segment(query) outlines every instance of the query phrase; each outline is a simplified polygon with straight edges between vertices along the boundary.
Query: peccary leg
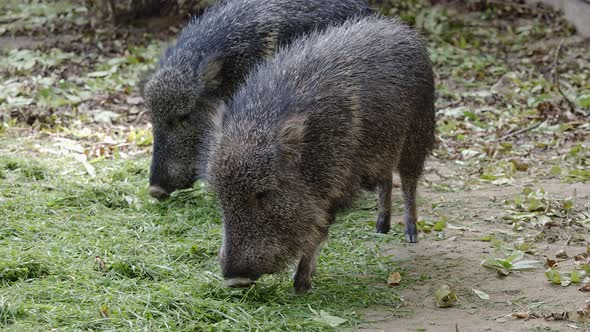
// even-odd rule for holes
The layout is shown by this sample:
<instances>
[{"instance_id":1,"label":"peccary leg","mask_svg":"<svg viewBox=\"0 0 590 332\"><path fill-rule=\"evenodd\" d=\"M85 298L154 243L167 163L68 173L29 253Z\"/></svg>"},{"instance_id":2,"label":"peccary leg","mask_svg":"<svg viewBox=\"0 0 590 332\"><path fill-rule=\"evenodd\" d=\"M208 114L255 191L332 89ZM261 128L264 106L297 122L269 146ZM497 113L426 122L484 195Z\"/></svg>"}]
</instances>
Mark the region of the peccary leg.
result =
<instances>
[{"instance_id":1,"label":"peccary leg","mask_svg":"<svg viewBox=\"0 0 590 332\"><path fill-rule=\"evenodd\" d=\"M416 196L418 177L408 175L400 174L401 178L403 197L404 195L404 207L405 237L407 242L412 243L417 243L418 241L417 224L416 226L417 219Z\"/></svg>"},{"instance_id":2,"label":"peccary leg","mask_svg":"<svg viewBox=\"0 0 590 332\"><path fill-rule=\"evenodd\" d=\"M379 208L377 221L376 226L376 232L385 234L389 232L390 228L391 211L392 179L391 173L388 178L380 184L379 189Z\"/></svg>"},{"instance_id":3,"label":"peccary leg","mask_svg":"<svg viewBox=\"0 0 590 332\"><path fill-rule=\"evenodd\" d=\"M300 260L298 264L296 272L294 278L294 287L295 293L300 294L306 293L311 287L312 277L316 270L317 263L317 259L322 246L320 243L313 252L309 254L304 254Z\"/></svg>"}]
</instances>

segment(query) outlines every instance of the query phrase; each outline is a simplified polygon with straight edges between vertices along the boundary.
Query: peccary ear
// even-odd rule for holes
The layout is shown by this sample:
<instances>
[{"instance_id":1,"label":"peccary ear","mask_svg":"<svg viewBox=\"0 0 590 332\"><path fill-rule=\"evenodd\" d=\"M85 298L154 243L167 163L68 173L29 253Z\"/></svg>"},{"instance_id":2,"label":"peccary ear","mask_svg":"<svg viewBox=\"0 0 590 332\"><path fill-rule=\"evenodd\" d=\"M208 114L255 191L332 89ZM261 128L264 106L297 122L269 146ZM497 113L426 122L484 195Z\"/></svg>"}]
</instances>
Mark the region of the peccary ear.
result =
<instances>
[{"instance_id":1,"label":"peccary ear","mask_svg":"<svg viewBox=\"0 0 590 332\"><path fill-rule=\"evenodd\" d=\"M301 149L304 140L306 125L305 126L306 116L303 114L293 114L284 122L280 128L278 137L280 158L282 160L296 161L300 157Z\"/></svg>"},{"instance_id":2,"label":"peccary ear","mask_svg":"<svg viewBox=\"0 0 590 332\"><path fill-rule=\"evenodd\" d=\"M201 80L206 90L213 90L219 87L222 82L221 71L223 67L223 59L218 56L211 56L204 60L201 69Z\"/></svg>"}]
</instances>

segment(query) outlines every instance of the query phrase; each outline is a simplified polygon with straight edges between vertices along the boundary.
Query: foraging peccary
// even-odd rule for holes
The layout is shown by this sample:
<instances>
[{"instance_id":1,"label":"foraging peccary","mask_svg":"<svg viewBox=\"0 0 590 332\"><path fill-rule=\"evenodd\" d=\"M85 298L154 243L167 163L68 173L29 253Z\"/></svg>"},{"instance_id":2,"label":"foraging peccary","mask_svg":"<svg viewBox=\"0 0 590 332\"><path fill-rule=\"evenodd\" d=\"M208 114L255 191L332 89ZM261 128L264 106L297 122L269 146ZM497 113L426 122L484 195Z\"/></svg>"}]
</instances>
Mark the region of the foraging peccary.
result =
<instances>
[{"instance_id":1,"label":"foraging peccary","mask_svg":"<svg viewBox=\"0 0 590 332\"><path fill-rule=\"evenodd\" d=\"M303 292L310 288L320 244L325 240L336 213L347 207L361 189L379 189L379 212L376 232L387 233L390 227L392 173L395 169L400 174L405 205L405 234L408 242L417 242L416 213L416 188L426 158L433 147L435 126L433 73L427 50L418 34L399 21L376 17L369 17L349 21L338 27L331 27L324 33L313 33L280 50L276 56L253 69L227 106L221 106L214 119L215 126L207 169L207 178L220 202L224 230L220 257L222 272L228 286L247 286L263 274L275 273L299 259L294 282L295 292Z\"/></svg>"},{"instance_id":2,"label":"foraging peccary","mask_svg":"<svg viewBox=\"0 0 590 332\"><path fill-rule=\"evenodd\" d=\"M151 110L154 134L154 148L150 179L150 195L159 198L165 198L174 190L190 187L199 176L200 165L204 165L207 135L211 128L210 117L219 101L228 99L251 68L262 59L273 54L279 46L287 43L302 34L317 29L322 29L331 24L340 23L351 17L367 15L372 13L365 0L232 0L223 2L207 11L184 28L175 45L167 50L160 61L159 68L142 89L147 108Z\"/></svg>"}]
</instances>

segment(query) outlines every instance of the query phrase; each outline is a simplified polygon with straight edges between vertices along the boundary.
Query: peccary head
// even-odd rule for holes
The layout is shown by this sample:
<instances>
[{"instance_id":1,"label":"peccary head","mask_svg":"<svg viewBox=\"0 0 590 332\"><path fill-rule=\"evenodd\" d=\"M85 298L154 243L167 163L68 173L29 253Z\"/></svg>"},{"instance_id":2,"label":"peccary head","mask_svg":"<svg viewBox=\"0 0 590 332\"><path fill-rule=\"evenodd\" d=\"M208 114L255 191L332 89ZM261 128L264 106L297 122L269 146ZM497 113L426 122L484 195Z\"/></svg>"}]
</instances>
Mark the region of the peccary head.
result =
<instances>
[{"instance_id":1,"label":"peccary head","mask_svg":"<svg viewBox=\"0 0 590 332\"><path fill-rule=\"evenodd\" d=\"M160 68L145 85L143 92L147 108L152 114L154 140L150 179L150 194L159 199L164 199L175 190L191 187L198 177L199 152L211 127L210 118L217 102L215 91L220 85L219 75L223 61L216 59L204 60L199 68L165 67Z\"/></svg>"},{"instance_id":2,"label":"peccary head","mask_svg":"<svg viewBox=\"0 0 590 332\"><path fill-rule=\"evenodd\" d=\"M227 284L231 286L247 286L262 275L279 272L304 254L315 249L322 239L327 226L320 224L319 220L323 220L320 209L316 205L305 184L300 178L299 164L300 160L300 146L303 142L304 130L304 116L298 116L269 125L256 124L228 113L226 116L218 116L212 152L209 158L207 168L207 178L219 199L224 228L220 259L222 272Z\"/></svg>"}]
</instances>

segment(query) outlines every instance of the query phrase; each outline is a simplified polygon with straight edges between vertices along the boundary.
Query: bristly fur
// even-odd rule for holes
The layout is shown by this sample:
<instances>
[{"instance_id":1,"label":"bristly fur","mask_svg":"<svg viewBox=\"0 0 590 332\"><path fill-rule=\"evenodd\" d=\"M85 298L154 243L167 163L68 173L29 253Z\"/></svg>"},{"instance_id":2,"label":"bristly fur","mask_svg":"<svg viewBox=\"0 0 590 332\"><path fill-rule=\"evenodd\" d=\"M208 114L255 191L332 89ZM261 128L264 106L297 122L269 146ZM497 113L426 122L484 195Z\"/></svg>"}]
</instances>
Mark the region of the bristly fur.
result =
<instances>
[{"instance_id":1,"label":"bristly fur","mask_svg":"<svg viewBox=\"0 0 590 332\"><path fill-rule=\"evenodd\" d=\"M296 291L305 291L310 287L316 253L337 213L348 206L362 189L380 190L380 207L377 231L385 233L389 230L392 172L397 171L401 175L405 204L406 236L409 242L417 242L415 198L416 187L426 159L434 145L435 120L433 71L425 44L418 34L400 21L379 17L367 17L348 21L340 26L310 34L283 48L272 58L255 67L217 119L208 167L208 179L219 198L224 222L224 235L221 253L222 270L226 278L243 277L256 278L262 274L278 272L295 260L299 260L295 281Z\"/></svg>"},{"instance_id":2,"label":"bristly fur","mask_svg":"<svg viewBox=\"0 0 590 332\"><path fill-rule=\"evenodd\" d=\"M211 128L210 115L220 101L227 100L234 92L248 71L257 63L276 52L279 46L287 44L295 38L314 29L322 29L332 24L340 23L350 17L367 15L372 13L365 0L233 0L220 2L192 21L182 30L175 45L167 49L160 61L158 69L142 89L147 108L152 112L154 135L154 148L150 180L150 185L160 187L169 192L182 188L190 187L199 176L199 165L203 165L207 135Z\"/></svg>"}]
</instances>

